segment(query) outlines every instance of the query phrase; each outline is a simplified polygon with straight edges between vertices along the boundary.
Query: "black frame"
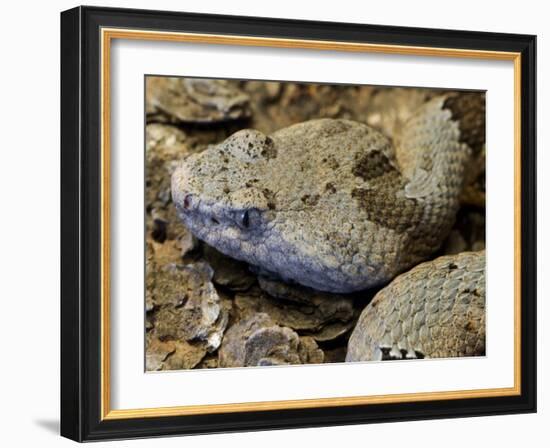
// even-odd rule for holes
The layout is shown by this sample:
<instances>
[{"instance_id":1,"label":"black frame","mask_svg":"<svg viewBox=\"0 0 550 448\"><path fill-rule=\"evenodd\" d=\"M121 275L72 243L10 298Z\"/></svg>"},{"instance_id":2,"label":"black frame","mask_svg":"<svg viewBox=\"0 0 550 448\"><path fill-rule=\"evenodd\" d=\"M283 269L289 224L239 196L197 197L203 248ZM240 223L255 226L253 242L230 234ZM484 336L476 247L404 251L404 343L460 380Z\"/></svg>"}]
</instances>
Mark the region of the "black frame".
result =
<instances>
[{"instance_id":1,"label":"black frame","mask_svg":"<svg viewBox=\"0 0 550 448\"><path fill-rule=\"evenodd\" d=\"M291 20L90 7L79 7L61 13L61 364L61 435L79 441L251 430L305 427L395 421L536 412L536 61L536 36L525 35ZM304 409L113 420L100 420L100 223L100 27L109 27L265 37L340 41L517 52L521 52L521 298L521 395L515 396Z\"/></svg>"}]
</instances>

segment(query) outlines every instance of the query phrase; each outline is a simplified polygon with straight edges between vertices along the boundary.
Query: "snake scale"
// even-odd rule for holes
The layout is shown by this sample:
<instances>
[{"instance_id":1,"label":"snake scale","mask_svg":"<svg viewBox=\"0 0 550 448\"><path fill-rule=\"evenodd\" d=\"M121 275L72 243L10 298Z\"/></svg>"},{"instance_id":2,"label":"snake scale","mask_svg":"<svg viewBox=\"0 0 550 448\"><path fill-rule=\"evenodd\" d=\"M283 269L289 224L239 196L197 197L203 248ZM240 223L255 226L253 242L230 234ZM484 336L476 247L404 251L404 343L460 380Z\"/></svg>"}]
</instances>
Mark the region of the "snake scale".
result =
<instances>
[{"instance_id":1,"label":"snake scale","mask_svg":"<svg viewBox=\"0 0 550 448\"><path fill-rule=\"evenodd\" d=\"M485 251L478 252L465 252L457 255L440 257L432 261L423 263L396 278L386 287L381 290L364 310L349 340L346 361L367 361L371 360L479 356L485 354Z\"/></svg>"},{"instance_id":2,"label":"snake scale","mask_svg":"<svg viewBox=\"0 0 550 448\"><path fill-rule=\"evenodd\" d=\"M401 326L402 335L390 323L406 312L397 310L407 297L417 294L418 307L424 306L424 319L436 319L429 306L451 300L442 289L451 284L455 293L461 287L454 284L475 275L485 278L479 254L459 257L458 269L449 281L430 277L430 268L439 273L442 260L419 266L410 273L395 277L426 260L438 250L453 225L471 155L485 144L485 101L483 93L453 92L431 98L418 108L391 139L366 124L342 119L318 119L296 124L267 135L252 128L238 131L224 141L184 160L172 176L172 194L179 216L194 235L231 257L245 261L278 278L327 292L348 293L394 282L380 292L373 303L389 302L367 317L367 306L351 338L348 360L374 359L442 355L443 349L435 344L418 346L407 338L407 324ZM470 337L470 332L449 349L447 353L465 354L482 351L479 341L462 350L462 342ZM418 338L426 336L426 330L411 316ZM468 296L473 308L480 301L473 292ZM423 275L429 280L430 292L422 287ZM372 319L378 319L375 333L370 328ZM475 273L468 271L470 262L476 265ZM485 289L478 285L475 289L479 295ZM407 281L417 286L408 288ZM373 343L377 335L383 339ZM476 335L483 332L476 326ZM441 301L429 301L439 296Z\"/></svg>"}]
</instances>

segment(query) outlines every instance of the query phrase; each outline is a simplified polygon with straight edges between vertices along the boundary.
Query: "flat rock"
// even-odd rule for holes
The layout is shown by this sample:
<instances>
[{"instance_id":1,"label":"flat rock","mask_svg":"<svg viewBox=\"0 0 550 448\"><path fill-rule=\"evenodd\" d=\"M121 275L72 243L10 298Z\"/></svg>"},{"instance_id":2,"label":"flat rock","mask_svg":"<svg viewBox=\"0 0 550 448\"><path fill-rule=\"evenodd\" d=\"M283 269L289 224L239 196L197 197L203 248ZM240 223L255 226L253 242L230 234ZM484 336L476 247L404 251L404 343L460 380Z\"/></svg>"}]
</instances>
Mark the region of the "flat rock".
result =
<instances>
[{"instance_id":1,"label":"flat rock","mask_svg":"<svg viewBox=\"0 0 550 448\"><path fill-rule=\"evenodd\" d=\"M203 342L209 352L216 350L220 345L228 320L231 303L220 297L211 281L213 273L210 267L206 263L200 262L184 266L168 265L155 273L149 281L147 286L151 291L151 300L155 307L155 331L159 338L189 341L198 341Z\"/></svg>"},{"instance_id":2,"label":"flat rock","mask_svg":"<svg viewBox=\"0 0 550 448\"><path fill-rule=\"evenodd\" d=\"M334 339L342 335L351 329L354 324L356 316L352 298L335 294L325 293L297 286L291 286L280 282L259 277L258 281L264 292L256 288L248 292L237 294L235 298L235 305L242 315L248 315L259 312L268 314L273 321L279 325L289 327L296 331L310 336L319 341L324 341Z\"/></svg>"},{"instance_id":3,"label":"flat rock","mask_svg":"<svg viewBox=\"0 0 550 448\"><path fill-rule=\"evenodd\" d=\"M214 123L246 118L250 116L249 101L249 96L239 88L239 81L231 81L210 79L163 77L146 77L146 111L150 120L164 121L176 123L180 122L187 123Z\"/></svg>"},{"instance_id":4,"label":"flat rock","mask_svg":"<svg viewBox=\"0 0 550 448\"><path fill-rule=\"evenodd\" d=\"M231 326L226 333L221 347L219 351L219 367L238 367L317 363L323 363L324 356L312 337L300 338L297 333L289 328L276 325L272 319L265 313L256 313Z\"/></svg>"},{"instance_id":5,"label":"flat rock","mask_svg":"<svg viewBox=\"0 0 550 448\"><path fill-rule=\"evenodd\" d=\"M185 157L192 152L189 142L188 136L181 130L173 126L160 124L148 124L146 128L145 142L146 160L145 181L146 179L146 203L151 208L165 206L170 202L171 195L170 190L170 179L171 175L177 166L179 160Z\"/></svg>"},{"instance_id":6,"label":"flat rock","mask_svg":"<svg viewBox=\"0 0 550 448\"><path fill-rule=\"evenodd\" d=\"M162 341L154 337L147 342L146 359L146 371L172 370L189 369L196 367L206 355L207 351L203 345L189 343L185 341Z\"/></svg>"}]
</instances>

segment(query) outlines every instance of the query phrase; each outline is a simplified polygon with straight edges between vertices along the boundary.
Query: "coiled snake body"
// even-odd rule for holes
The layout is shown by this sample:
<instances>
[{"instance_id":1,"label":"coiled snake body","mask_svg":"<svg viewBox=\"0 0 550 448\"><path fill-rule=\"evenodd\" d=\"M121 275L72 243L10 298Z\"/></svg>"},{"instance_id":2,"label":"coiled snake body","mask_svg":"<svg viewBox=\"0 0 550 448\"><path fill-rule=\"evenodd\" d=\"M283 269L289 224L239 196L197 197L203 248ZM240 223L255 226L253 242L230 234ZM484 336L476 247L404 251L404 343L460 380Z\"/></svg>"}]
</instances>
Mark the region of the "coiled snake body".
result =
<instances>
[{"instance_id":1,"label":"coiled snake body","mask_svg":"<svg viewBox=\"0 0 550 448\"><path fill-rule=\"evenodd\" d=\"M433 98L420 107L402 127L392 141L366 124L346 120L320 119L297 124L280 130L269 136L254 130L241 130L222 142L184 160L172 177L172 195L181 218L194 234L227 255L248 262L285 280L299 283L320 290L344 293L361 290L387 282L400 273L426 259L438 249L453 224L471 151L484 143L484 97L477 93L450 93Z\"/></svg>"},{"instance_id":2,"label":"coiled snake body","mask_svg":"<svg viewBox=\"0 0 550 448\"><path fill-rule=\"evenodd\" d=\"M475 356L485 355L485 251L478 252L465 252L457 255L441 257L429 262L422 263L409 271L397 277L386 287L381 290L364 310L349 340L346 361L366 361L373 360Z\"/></svg>"}]
</instances>

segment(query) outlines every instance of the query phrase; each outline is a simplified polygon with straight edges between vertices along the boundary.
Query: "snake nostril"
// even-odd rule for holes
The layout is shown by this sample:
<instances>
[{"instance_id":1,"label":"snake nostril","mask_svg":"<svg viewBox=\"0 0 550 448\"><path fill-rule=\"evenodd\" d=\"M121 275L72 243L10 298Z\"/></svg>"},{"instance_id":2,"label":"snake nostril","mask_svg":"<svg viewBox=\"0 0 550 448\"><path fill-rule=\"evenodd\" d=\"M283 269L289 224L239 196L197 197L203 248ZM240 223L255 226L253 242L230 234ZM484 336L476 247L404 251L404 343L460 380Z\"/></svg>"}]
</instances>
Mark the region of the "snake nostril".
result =
<instances>
[{"instance_id":1,"label":"snake nostril","mask_svg":"<svg viewBox=\"0 0 550 448\"><path fill-rule=\"evenodd\" d=\"M184 197L183 206L186 210L187 208L188 210L191 205L191 196L192 195L188 194Z\"/></svg>"}]
</instances>

